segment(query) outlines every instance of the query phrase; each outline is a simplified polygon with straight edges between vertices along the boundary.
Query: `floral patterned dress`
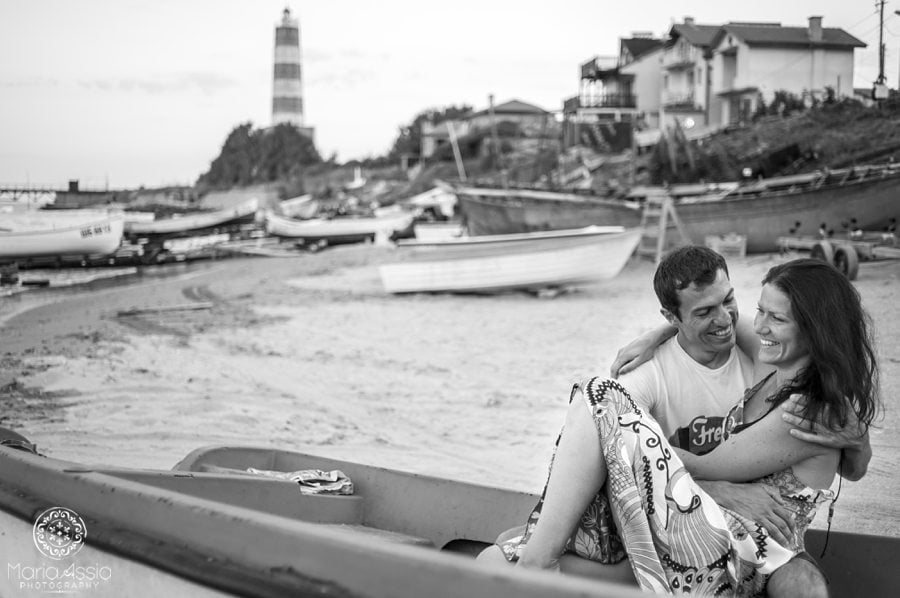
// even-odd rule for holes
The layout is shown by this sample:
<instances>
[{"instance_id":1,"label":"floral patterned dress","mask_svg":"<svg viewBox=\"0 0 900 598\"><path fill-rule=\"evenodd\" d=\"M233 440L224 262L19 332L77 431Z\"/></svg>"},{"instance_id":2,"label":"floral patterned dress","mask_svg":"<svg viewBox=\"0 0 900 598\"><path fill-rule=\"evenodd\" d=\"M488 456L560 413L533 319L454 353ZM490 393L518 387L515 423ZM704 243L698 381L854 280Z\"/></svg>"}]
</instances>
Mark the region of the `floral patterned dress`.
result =
<instances>
[{"instance_id":1,"label":"floral patterned dress","mask_svg":"<svg viewBox=\"0 0 900 598\"><path fill-rule=\"evenodd\" d=\"M793 512L797 530L788 547L774 542L761 525L720 506L691 478L655 421L634 403L624 388L614 380L593 378L586 385L574 387L572 397L581 389L591 411L599 435L608 471L607 482L586 510L566 549L588 559L604 563L619 563L627 554L641 589L662 593L673 593L751 596L763 594L768 576L804 549L803 537L819 504L833 497L831 491L811 489L797 479L790 467L757 480L776 488ZM524 527L497 542L508 560L517 561L539 518L543 502L542 496ZM743 404L757 391L762 382L747 392L725 419L723 438L746 427L743 421Z\"/></svg>"}]
</instances>

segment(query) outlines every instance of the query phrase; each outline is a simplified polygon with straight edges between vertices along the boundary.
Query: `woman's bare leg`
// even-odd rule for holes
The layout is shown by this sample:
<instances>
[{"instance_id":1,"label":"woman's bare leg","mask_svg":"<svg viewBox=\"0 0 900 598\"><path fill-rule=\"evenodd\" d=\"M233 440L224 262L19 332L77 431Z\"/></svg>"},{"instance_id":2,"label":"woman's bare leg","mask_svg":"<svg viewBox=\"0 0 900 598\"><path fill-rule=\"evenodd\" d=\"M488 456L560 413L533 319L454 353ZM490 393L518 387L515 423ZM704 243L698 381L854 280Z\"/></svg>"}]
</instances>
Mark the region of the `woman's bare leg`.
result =
<instances>
[{"instance_id":1,"label":"woman's bare leg","mask_svg":"<svg viewBox=\"0 0 900 598\"><path fill-rule=\"evenodd\" d=\"M570 403L563 432L556 453L547 486L540 516L531 537L525 546L518 564L522 566L536 568L558 568L560 557L581 516L606 479L607 472L598 434L593 418L584 400L576 396Z\"/></svg>"}]
</instances>

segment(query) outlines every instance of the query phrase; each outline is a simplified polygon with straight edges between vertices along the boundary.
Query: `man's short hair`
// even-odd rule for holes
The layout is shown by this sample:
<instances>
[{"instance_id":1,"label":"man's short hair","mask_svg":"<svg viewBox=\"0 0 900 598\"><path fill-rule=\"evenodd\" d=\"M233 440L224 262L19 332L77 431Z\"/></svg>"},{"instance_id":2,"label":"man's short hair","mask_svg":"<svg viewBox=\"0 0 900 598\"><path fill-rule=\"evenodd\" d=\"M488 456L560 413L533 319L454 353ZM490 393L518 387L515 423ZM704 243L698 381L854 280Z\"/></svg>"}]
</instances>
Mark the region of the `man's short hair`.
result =
<instances>
[{"instance_id":1,"label":"man's short hair","mask_svg":"<svg viewBox=\"0 0 900 598\"><path fill-rule=\"evenodd\" d=\"M666 254L661 261L656 270L653 283L655 292L662 308L666 309L680 319L680 300L678 292L694 284L701 287L711 284L715 280L718 270L722 270L729 276L727 265L724 258L718 253L704 246L696 245L690 245L677 248Z\"/></svg>"}]
</instances>

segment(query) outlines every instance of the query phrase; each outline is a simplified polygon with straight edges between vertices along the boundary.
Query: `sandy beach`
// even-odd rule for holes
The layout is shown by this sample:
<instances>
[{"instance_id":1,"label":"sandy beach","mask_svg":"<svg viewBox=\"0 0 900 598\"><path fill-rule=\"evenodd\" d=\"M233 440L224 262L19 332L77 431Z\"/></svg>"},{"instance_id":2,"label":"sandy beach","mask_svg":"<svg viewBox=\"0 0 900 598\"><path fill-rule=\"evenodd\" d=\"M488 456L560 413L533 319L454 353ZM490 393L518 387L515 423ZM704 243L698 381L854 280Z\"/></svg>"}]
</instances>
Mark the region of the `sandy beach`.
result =
<instances>
[{"instance_id":1,"label":"sandy beach","mask_svg":"<svg viewBox=\"0 0 900 598\"><path fill-rule=\"evenodd\" d=\"M240 258L156 267L121 279L58 290L36 290L0 299L0 331L3 341L0 374L0 424L20 430L50 456L90 463L168 469L195 447L222 443L273 446L534 492L540 491L572 383L596 373L605 374L619 346L662 321L651 285L653 263L633 259L617 278L550 298L518 293L489 296L418 295L393 297L382 291L376 264L400 259L396 248L357 244L289 258ZM866 479L843 484L832 529L900 536L900 485L894 473L900 463L896 401L900 387L900 260L863 264L856 284L875 323L886 412L872 433L874 456ZM752 317L762 276L770 266L786 258L772 254L729 260L742 316ZM814 526L826 525L822 513Z\"/></svg>"}]
</instances>

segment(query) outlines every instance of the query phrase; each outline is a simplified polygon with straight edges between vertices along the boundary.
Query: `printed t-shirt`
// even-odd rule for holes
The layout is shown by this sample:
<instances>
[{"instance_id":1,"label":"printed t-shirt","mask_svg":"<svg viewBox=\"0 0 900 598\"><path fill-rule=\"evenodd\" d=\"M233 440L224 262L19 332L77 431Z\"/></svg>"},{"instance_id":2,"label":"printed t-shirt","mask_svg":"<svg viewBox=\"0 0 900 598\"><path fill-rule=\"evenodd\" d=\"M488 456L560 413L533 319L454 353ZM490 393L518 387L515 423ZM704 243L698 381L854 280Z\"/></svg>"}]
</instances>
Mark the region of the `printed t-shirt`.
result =
<instances>
[{"instance_id":1,"label":"printed t-shirt","mask_svg":"<svg viewBox=\"0 0 900 598\"><path fill-rule=\"evenodd\" d=\"M657 350L653 358L632 371L620 376L619 381L628 391L637 405L650 413L659 424L673 446L698 454L710 451L721 442L722 426L726 414L740 399L753 381L753 365L751 360L735 346L724 364L717 368L710 368L696 362L679 344L676 336L663 343Z\"/></svg>"}]
</instances>

